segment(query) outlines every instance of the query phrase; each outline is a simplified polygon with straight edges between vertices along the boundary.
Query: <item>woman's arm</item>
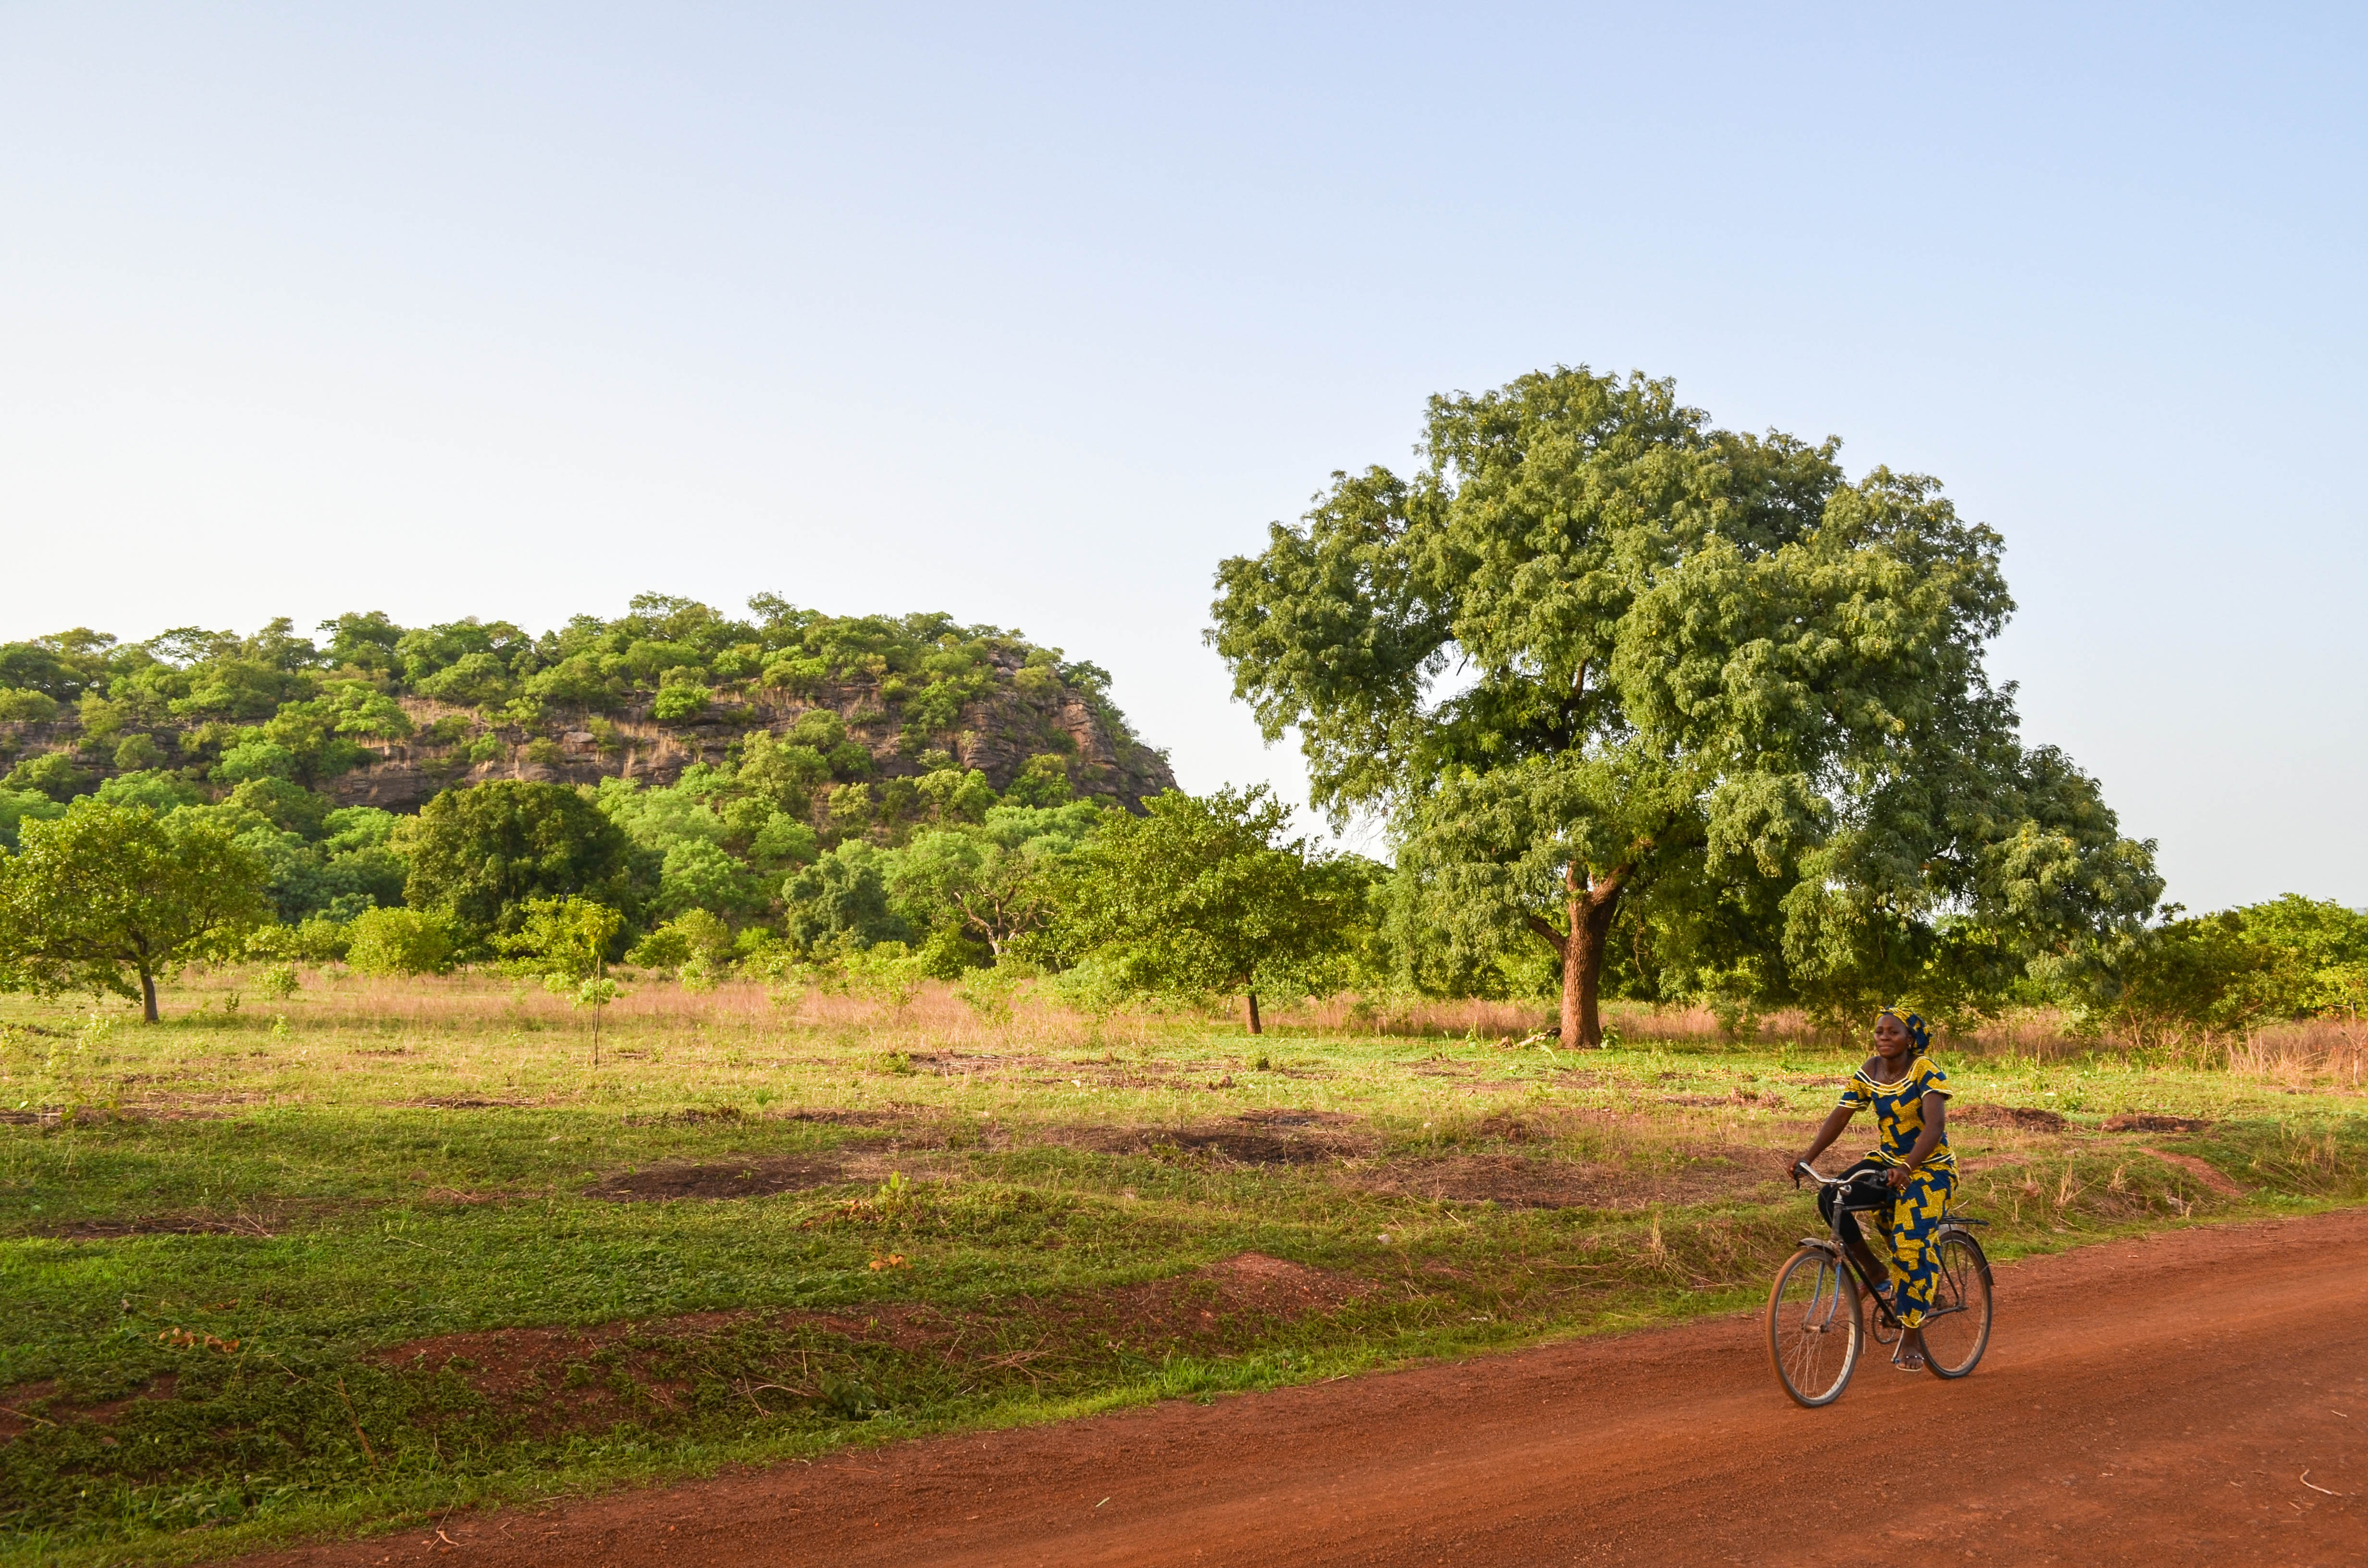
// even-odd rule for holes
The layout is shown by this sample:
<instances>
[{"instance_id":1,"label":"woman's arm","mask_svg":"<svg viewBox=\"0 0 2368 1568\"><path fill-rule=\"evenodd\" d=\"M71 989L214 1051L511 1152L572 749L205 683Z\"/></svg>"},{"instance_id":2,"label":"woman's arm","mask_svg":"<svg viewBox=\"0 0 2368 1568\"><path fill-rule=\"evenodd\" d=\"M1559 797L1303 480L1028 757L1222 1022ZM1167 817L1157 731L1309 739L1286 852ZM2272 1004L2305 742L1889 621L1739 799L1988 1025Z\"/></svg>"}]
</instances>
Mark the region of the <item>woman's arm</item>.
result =
<instances>
[{"instance_id":1,"label":"woman's arm","mask_svg":"<svg viewBox=\"0 0 2368 1568\"><path fill-rule=\"evenodd\" d=\"M1938 1147L1945 1134L1945 1108L1947 1096L1937 1091L1929 1091L1921 1096L1922 1131L1904 1166L1894 1166L1887 1178L1896 1190L1903 1190L1911 1173L1918 1169Z\"/></svg>"},{"instance_id":2,"label":"woman's arm","mask_svg":"<svg viewBox=\"0 0 2368 1568\"><path fill-rule=\"evenodd\" d=\"M1815 1160L1838 1138L1855 1114L1855 1107L1839 1105L1828 1114L1809 1148L1798 1157L1797 1163L1814 1165ZM1801 1177L1792 1163L1787 1163L1786 1171L1797 1187Z\"/></svg>"}]
</instances>

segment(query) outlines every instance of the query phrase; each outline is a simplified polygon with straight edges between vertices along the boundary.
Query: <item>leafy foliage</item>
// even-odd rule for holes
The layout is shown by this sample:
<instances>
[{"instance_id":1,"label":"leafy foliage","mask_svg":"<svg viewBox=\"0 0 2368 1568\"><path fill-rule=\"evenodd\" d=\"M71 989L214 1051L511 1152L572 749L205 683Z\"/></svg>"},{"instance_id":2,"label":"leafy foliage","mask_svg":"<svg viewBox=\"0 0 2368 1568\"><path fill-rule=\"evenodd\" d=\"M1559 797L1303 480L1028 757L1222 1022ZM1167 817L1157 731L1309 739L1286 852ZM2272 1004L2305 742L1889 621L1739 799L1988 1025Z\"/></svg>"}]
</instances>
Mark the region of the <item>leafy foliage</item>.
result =
<instances>
[{"instance_id":1,"label":"leafy foliage","mask_svg":"<svg viewBox=\"0 0 2368 1568\"><path fill-rule=\"evenodd\" d=\"M448 966L453 949L452 936L443 916L433 912L392 908L375 908L363 913L352 922L346 960L358 972L375 975L416 975L440 972Z\"/></svg>"},{"instance_id":2,"label":"leafy foliage","mask_svg":"<svg viewBox=\"0 0 2368 1568\"><path fill-rule=\"evenodd\" d=\"M620 902L625 894L628 846L625 834L584 794L565 786L519 781L499 781L439 795L397 830L392 843L409 861L404 897L414 907L441 911L472 940L518 932L531 901L582 895Z\"/></svg>"},{"instance_id":3,"label":"leafy foliage","mask_svg":"<svg viewBox=\"0 0 2368 1568\"><path fill-rule=\"evenodd\" d=\"M1421 472L1339 474L1300 528L1273 527L1266 553L1222 563L1212 637L1270 739L1299 729L1316 802L1336 813L1386 812L1416 903L1464 970L1488 962L1524 936L1542 941L1561 966L1565 1035L1595 1042L1597 993L1616 923L1655 982L1681 995L1736 986L1836 1013L1907 994L1980 1011L2032 961L2137 924L2160 894L2150 846L2123 839L2094 784L2058 753L2021 744L2010 693L1987 682L1981 653L2009 611L1995 533L1960 520L1933 481L1878 468L1851 483L1836 462L1837 445L1716 430L1665 381L1596 376L1583 368L1531 374L1495 392L1430 399Z\"/></svg>"},{"instance_id":4,"label":"leafy foliage","mask_svg":"<svg viewBox=\"0 0 2368 1568\"><path fill-rule=\"evenodd\" d=\"M1261 786L1200 798L1171 790L1149 801L1146 816L1114 818L1079 851L1068 880L1054 942L1069 955L1089 960L1126 989L1141 993L1243 994L1251 1033L1260 1032L1257 994L1283 984L1305 988L1308 970L1344 949L1365 917L1367 878L1360 866L1322 853L1305 838L1283 838L1291 811Z\"/></svg>"},{"instance_id":5,"label":"leafy foliage","mask_svg":"<svg viewBox=\"0 0 2368 1568\"><path fill-rule=\"evenodd\" d=\"M0 861L0 982L48 994L69 991L112 994L141 1001L147 1022L157 1021L155 984L195 958L230 949L240 934L264 918L264 868L218 825L184 812L161 821L147 810L85 799L53 820L22 822L18 852Z\"/></svg>"}]
</instances>

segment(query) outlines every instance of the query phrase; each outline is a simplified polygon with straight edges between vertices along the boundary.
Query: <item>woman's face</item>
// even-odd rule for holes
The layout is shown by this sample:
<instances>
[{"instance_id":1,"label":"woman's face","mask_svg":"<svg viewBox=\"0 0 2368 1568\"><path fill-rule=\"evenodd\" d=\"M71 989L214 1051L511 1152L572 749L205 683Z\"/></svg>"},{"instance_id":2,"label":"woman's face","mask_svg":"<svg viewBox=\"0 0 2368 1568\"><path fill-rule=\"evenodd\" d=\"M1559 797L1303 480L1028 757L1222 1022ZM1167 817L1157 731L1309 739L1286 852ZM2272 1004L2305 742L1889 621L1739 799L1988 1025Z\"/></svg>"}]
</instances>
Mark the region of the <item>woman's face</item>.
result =
<instances>
[{"instance_id":1,"label":"woman's face","mask_svg":"<svg viewBox=\"0 0 2368 1568\"><path fill-rule=\"evenodd\" d=\"M1894 1015L1885 1014L1879 1017L1874 1028L1874 1047L1876 1054L1889 1062L1896 1062L1905 1058L1912 1041L1904 1023Z\"/></svg>"}]
</instances>

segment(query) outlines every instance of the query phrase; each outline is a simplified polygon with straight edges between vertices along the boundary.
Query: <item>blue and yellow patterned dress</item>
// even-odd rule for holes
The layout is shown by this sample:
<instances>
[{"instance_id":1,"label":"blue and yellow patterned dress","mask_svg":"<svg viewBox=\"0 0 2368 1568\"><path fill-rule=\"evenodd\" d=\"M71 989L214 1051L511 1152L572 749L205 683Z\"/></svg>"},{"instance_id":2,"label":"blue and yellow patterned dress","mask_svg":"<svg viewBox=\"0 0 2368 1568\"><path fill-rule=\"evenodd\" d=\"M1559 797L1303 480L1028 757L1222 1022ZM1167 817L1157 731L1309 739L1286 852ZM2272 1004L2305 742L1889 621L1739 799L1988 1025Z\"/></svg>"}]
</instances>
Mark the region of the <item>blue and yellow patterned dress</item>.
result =
<instances>
[{"instance_id":1,"label":"blue and yellow patterned dress","mask_svg":"<svg viewBox=\"0 0 2368 1568\"><path fill-rule=\"evenodd\" d=\"M1932 1299L1938 1259L1929 1244L1954 1187L1955 1165L1945 1133L1920 1170L1910 1173L1906 1187L1884 1208L1871 1210L1888 1236L1896 1308L1904 1325L1919 1327ZM1947 1074L1927 1056L1918 1054L1900 1079L1888 1084L1876 1080L1863 1065L1850 1080L1837 1104L1850 1109L1871 1108L1874 1111L1880 1144L1865 1157L1871 1163L1886 1167L1905 1165L1924 1130L1923 1097L1931 1092L1948 1096Z\"/></svg>"}]
</instances>

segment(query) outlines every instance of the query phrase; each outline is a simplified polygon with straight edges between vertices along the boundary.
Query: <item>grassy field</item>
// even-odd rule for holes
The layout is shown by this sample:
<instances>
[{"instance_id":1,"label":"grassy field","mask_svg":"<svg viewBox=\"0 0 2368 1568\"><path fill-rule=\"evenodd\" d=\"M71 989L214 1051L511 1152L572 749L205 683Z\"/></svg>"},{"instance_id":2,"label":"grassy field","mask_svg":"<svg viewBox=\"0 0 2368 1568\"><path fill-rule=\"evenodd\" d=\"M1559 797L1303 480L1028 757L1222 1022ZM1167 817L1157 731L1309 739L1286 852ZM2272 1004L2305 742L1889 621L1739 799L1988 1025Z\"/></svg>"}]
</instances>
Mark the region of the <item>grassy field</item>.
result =
<instances>
[{"instance_id":1,"label":"grassy field","mask_svg":"<svg viewBox=\"0 0 2368 1568\"><path fill-rule=\"evenodd\" d=\"M595 1067L590 1017L536 989L485 976L393 983L309 972L291 994L256 971L211 973L168 995L166 1024L17 1001L0 1015L0 1562L185 1561L298 1535L361 1531L486 1501L522 1501L954 1427L1035 1421L1162 1397L1204 1396L1748 1305L1814 1214L1780 1176L1860 1052L1793 1040L1725 1044L1699 1017L1626 1016L1617 1048L1582 1055L1520 1040L1541 1019L1497 1005L1289 1016L1261 1041L1222 1021L973 1006L935 988L903 1005L731 984L702 994L646 983L607 1012ZM2368 1196L2368 1136L2357 1087L2324 1062L2251 1060L2255 1071L2143 1069L2009 1036L1941 1057L1955 1080L1962 1208L1998 1221L1986 1239L2001 1258L2144 1228L2307 1209Z\"/></svg>"}]
</instances>

